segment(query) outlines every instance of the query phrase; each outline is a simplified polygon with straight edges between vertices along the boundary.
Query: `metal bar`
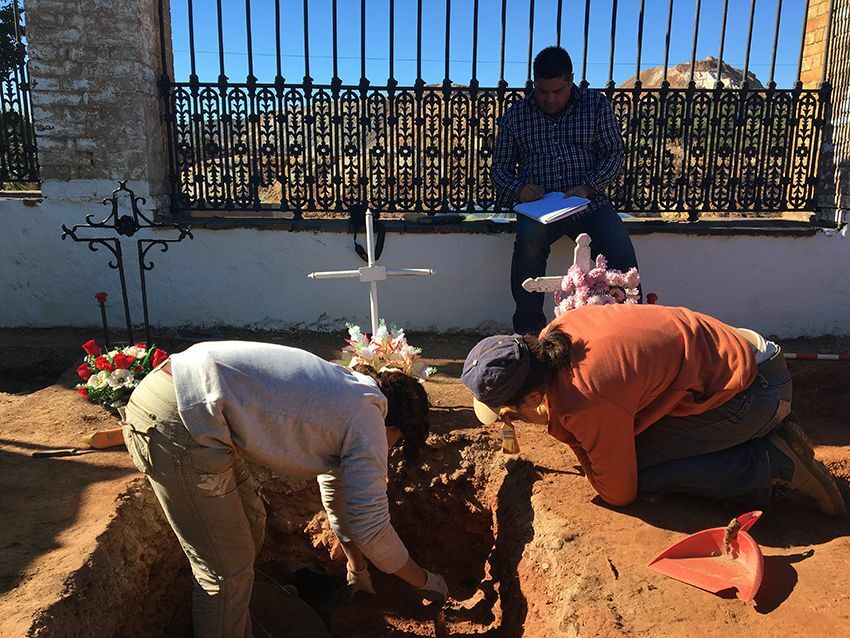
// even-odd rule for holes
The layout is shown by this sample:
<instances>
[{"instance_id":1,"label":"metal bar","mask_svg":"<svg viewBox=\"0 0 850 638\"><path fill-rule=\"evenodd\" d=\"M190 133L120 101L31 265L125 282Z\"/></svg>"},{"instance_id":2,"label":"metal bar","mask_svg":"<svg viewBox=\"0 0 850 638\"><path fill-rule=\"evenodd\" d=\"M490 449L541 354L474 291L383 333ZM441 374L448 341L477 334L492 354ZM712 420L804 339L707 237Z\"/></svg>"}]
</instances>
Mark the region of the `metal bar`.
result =
<instances>
[{"instance_id":1,"label":"metal bar","mask_svg":"<svg viewBox=\"0 0 850 638\"><path fill-rule=\"evenodd\" d=\"M417 84L422 80L421 64L422 60L422 0L417 0Z\"/></svg>"},{"instance_id":2,"label":"metal bar","mask_svg":"<svg viewBox=\"0 0 850 638\"><path fill-rule=\"evenodd\" d=\"M145 343L151 345L149 317L149 311L147 297L147 292L145 272L144 253L142 247L143 240L137 240L137 251L139 270L140 286L145 334Z\"/></svg>"},{"instance_id":3,"label":"metal bar","mask_svg":"<svg viewBox=\"0 0 850 638\"><path fill-rule=\"evenodd\" d=\"M640 0L638 31L637 46L636 69L636 83L640 84L641 52L642 54L642 42L644 22L644 0Z\"/></svg>"},{"instance_id":4,"label":"metal bar","mask_svg":"<svg viewBox=\"0 0 850 638\"><path fill-rule=\"evenodd\" d=\"M590 10L591 0L586 0L585 7L584 34L583 60L582 69L582 85L587 86L586 74L588 53L589 33Z\"/></svg>"},{"instance_id":5,"label":"metal bar","mask_svg":"<svg viewBox=\"0 0 850 638\"><path fill-rule=\"evenodd\" d=\"M613 72L615 53L616 26L617 18L617 14L618 0L612 0L612 19L611 26L610 51L608 81L608 87L609 89L613 88Z\"/></svg>"},{"instance_id":6,"label":"metal bar","mask_svg":"<svg viewBox=\"0 0 850 638\"><path fill-rule=\"evenodd\" d=\"M394 90L396 82L394 75L394 35L395 13L394 8L395 0L390 0L389 7L389 77L387 82L390 89L387 96L387 153L388 157L387 174L391 177L387 181L387 193L388 197L387 208L391 210L397 206L396 199L398 192L398 167L396 163L397 125L396 107Z\"/></svg>"},{"instance_id":7,"label":"metal bar","mask_svg":"<svg viewBox=\"0 0 850 638\"><path fill-rule=\"evenodd\" d=\"M222 116L227 116L227 78L225 70L223 35L223 14L221 0L217 0L218 35L220 58L220 72L218 80L221 91L219 96L221 103ZM225 179L223 183L225 208L232 208L234 184L231 179ZM222 147L226 148L225 136L228 135L228 130L230 126L230 120L226 117L221 117L222 121L219 127L220 140ZM224 172L227 177L232 177L230 169L231 152L222 152L224 168ZM280 74L280 55L278 55L278 77Z\"/></svg>"},{"instance_id":8,"label":"metal bar","mask_svg":"<svg viewBox=\"0 0 850 638\"><path fill-rule=\"evenodd\" d=\"M533 49L534 14L535 12L535 0L530 0L529 15L529 29L528 44L527 67L527 73L526 82L528 85L531 81Z\"/></svg>"},{"instance_id":9,"label":"metal bar","mask_svg":"<svg viewBox=\"0 0 850 638\"><path fill-rule=\"evenodd\" d=\"M360 47L361 69L361 84L366 78L366 0L361 0L360 17Z\"/></svg>"},{"instance_id":10,"label":"metal bar","mask_svg":"<svg viewBox=\"0 0 850 638\"><path fill-rule=\"evenodd\" d=\"M444 83L450 83L450 42L451 20L451 0L446 0L445 17L445 62Z\"/></svg>"},{"instance_id":11,"label":"metal bar","mask_svg":"<svg viewBox=\"0 0 850 638\"><path fill-rule=\"evenodd\" d=\"M504 82L505 76L504 69L505 71L505 55L506 33L506 27L507 23L506 16L506 10L507 0L502 0L501 19L501 28L500 51L500 82Z\"/></svg>"},{"instance_id":12,"label":"metal bar","mask_svg":"<svg viewBox=\"0 0 850 638\"><path fill-rule=\"evenodd\" d=\"M556 10L556 46L561 46L561 32L562 10L562 6L563 0L558 0Z\"/></svg>"},{"instance_id":13,"label":"metal bar","mask_svg":"<svg viewBox=\"0 0 850 638\"><path fill-rule=\"evenodd\" d=\"M121 241L117 239L110 240L114 242L117 268L119 272L119 277L122 295L128 339L128 343L134 343L131 317L130 313L127 288L124 269Z\"/></svg>"},{"instance_id":14,"label":"metal bar","mask_svg":"<svg viewBox=\"0 0 850 638\"><path fill-rule=\"evenodd\" d=\"M800 85L801 72L805 43L806 30L808 22L809 0L806 0L804 5L799 52L797 69L795 81L795 85Z\"/></svg>"},{"instance_id":15,"label":"metal bar","mask_svg":"<svg viewBox=\"0 0 850 638\"><path fill-rule=\"evenodd\" d=\"M756 0L751 0L751 4L748 28L747 42L745 54L744 73L744 81L748 82L749 67L754 21L754 17Z\"/></svg>"},{"instance_id":16,"label":"metal bar","mask_svg":"<svg viewBox=\"0 0 850 638\"><path fill-rule=\"evenodd\" d=\"M827 83L827 70L828 66L832 31L832 24L834 13L834 0L830 0L828 11L827 25L824 42L824 55L821 84Z\"/></svg>"},{"instance_id":17,"label":"metal bar","mask_svg":"<svg viewBox=\"0 0 850 638\"><path fill-rule=\"evenodd\" d=\"M190 69L191 75L197 78L195 53L194 34L193 5L193 0L188 0L187 4L188 16L189 43L190 55Z\"/></svg>"},{"instance_id":18,"label":"metal bar","mask_svg":"<svg viewBox=\"0 0 850 638\"><path fill-rule=\"evenodd\" d=\"M725 43L726 28L728 9L728 4L729 0L724 0L723 11L721 26L721 33L720 44L717 67L717 82L722 82L722 78L723 58Z\"/></svg>"},{"instance_id":19,"label":"metal bar","mask_svg":"<svg viewBox=\"0 0 850 638\"><path fill-rule=\"evenodd\" d=\"M245 0L246 12L246 35L248 70L247 80L248 84L248 95L249 109L245 128L249 131L248 142L249 168L250 172L249 179L249 189L253 197L254 205L258 207L260 202L259 197L259 179L258 160L259 148L258 122L250 116L257 112L256 103L256 76L254 75L252 25L250 0Z\"/></svg>"},{"instance_id":20,"label":"metal bar","mask_svg":"<svg viewBox=\"0 0 850 638\"><path fill-rule=\"evenodd\" d=\"M782 0L778 0L775 25L773 45L770 70L770 76L768 84L770 86L775 86L774 78L779 34L782 6Z\"/></svg>"},{"instance_id":21,"label":"metal bar","mask_svg":"<svg viewBox=\"0 0 850 638\"><path fill-rule=\"evenodd\" d=\"M392 84L394 81L394 24L395 20L394 16L395 14L394 10L395 0L389 0L389 75L388 84ZM334 8L336 4L336 0L334 0ZM336 17L334 17L334 24L336 21Z\"/></svg>"},{"instance_id":22,"label":"metal bar","mask_svg":"<svg viewBox=\"0 0 850 638\"><path fill-rule=\"evenodd\" d=\"M474 0L473 11L473 37L472 60L472 72L471 74L473 83L477 81L477 65L478 43L478 31L479 9L479 0Z\"/></svg>"},{"instance_id":23,"label":"metal bar","mask_svg":"<svg viewBox=\"0 0 850 638\"><path fill-rule=\"evenodd\" d=\"M307 83L313 81L310 75L309 56L309 15L308 0L303 0L303 24L304 64L305 72L304 81Z\"/></svg>"},{"instance_id":24,"label":"metal bar","mask_svg":"<svg viewBox=\"0 0 850 638\"><path fill-rule=\"evenodd\" d=\"M217 30L218 38L219 60L219 81L226 81L225 66L224 44L223 39L223 23L222 0L216 0Z\"/></svg>"},{"instance_id":25,"label":"metal bar","mask_svg":"<svg viewBox=\"0 0 850 638\"><path fill-rule=\"evenodd\" d=\"M162 76L168 76L168 70L166 56L166 40L165 36L163 0L158 0L159 33L160 39L160 49L162 72Z\"/></svg>"},{"instance_id":26,"label":"metal bar","mask_svg":"<svg viewBox=\"0 0 850 638\"><path fill-rule=\"evenodd\" d=\"M669 0L668 7L668 12L667 25L665 39L665 52L663 70L663 81L667 82L668 75L669 57L671 37L671 31L674 0Z\"/></svg>"},{"instance_id":27,"label":"metal bar","mask_svg":"<svg viewBox=\"0 0 850 638\"><path fill-rule=\"evenodd\" d=\"M281 31L280 0L275 0L275 34L276 56L276 78L282 78L282 52Z\"/></svg>"},{"instance_id":28,"label":"metal bar","mask_svg":"<svg viewBox=\"0 0 850 638\"><path fill-rule=\"evenodd\" d=\"M171 215L175 213L177 198L177 181L176 176L178 172L175 162L174 153L173 130L174 123L172 119L170 84L167 61L163 0L158 0L158 10L160 37L160 48L162 71L160 82L160 89L163 102L163 118L165 122L166 140L168 150L170 195Z\"/></svg>"},{"instance_id":29,"label":"metal bar","mask_svg":"<svg viewBox=\"0 0 850 638\"><path fill-rule=\"evenodd\" d=\"M696 0L695 12L694 29L693 38L692 53L690 65L689 82L691 85L694 81L694 71L698 38L699 25L701 6L701 0Z\"/></svg>"}]
</instances>

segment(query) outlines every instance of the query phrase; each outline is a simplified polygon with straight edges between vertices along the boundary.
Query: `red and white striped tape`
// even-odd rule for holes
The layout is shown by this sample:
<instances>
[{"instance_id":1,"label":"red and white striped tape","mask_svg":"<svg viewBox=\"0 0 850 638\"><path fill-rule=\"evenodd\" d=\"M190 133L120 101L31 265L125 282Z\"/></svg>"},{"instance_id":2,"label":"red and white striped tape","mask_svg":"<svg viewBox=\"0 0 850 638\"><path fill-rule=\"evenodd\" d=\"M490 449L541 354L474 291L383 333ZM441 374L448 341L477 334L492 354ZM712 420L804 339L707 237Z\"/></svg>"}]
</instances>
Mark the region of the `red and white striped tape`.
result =
<instances>
[{"instance_id":1,"label":"red and white striped tape","mask_svg":"<svg viewBox=\"0 0 850 638\"><path fill-rule=\"evenodd\" d=\"M816 360L839 361L850 361L850 354L830 354L808 353L784 353L784 357L787 359L798 360Z\"/></svg>"}]
</instances>

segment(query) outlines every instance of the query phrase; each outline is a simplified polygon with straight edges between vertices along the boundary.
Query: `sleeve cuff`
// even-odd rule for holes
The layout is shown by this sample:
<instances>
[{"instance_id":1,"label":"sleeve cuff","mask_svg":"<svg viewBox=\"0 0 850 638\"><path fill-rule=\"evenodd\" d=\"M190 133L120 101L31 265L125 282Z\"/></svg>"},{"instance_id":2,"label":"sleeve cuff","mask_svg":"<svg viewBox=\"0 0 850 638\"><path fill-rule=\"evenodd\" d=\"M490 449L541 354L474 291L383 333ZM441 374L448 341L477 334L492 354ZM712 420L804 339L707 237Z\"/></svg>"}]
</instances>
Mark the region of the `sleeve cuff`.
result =
<instances>
[{"instance_id":1,"label":"sleeve cuff","mask_svg":"<svg viewBox=\"0 0 850 638\"><path fill-rule=\"evenodd\" d=\"M391 574L396 572L404 566L410 556L408 551L391 524L387 524L384 528L368 541L360 545L360 549L370 562L383 572Z\"/></svg>"}]
</instances>

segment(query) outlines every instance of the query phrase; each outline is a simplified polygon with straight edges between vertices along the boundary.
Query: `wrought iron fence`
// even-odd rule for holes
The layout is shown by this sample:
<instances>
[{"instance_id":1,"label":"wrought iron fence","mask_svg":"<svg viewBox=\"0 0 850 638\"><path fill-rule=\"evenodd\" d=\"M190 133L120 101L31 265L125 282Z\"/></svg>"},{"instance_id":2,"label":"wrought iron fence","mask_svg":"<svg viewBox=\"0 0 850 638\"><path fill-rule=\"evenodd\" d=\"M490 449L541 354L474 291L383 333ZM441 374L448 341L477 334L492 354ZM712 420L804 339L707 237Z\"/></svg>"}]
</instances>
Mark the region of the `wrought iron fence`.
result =
<instances>
[{"instance_id":1,"label":"wrought iron fence","mask_svg":"<svg viewBox=\"0 0 850 638\"><path fill-rule=\"evenodd\" d=\"M12 0L0 7L0 189L30 189L38 187L39 172L33 126L26 52L25 21L23 9L18 0Z\"/></svg>"},{"instance_id":2,"label":"wrought iron fence","mask_svg":"<svg viewBox=\"0 0 850 638\"><path fill-rule=\"evenodd\" d=\"M501 1L500 81L494 86L481 87L477 76L479 0L474 0L471 79L463 86L453 83L449 72L452 0L445 2L445 72L441 84L427 85L422 73L422 0L417 1L417 79L411 86L401 86L395 78L395 0L389 0L388 81L376 87L366 76L366 0L360 2L361 76L357 84L344 83L338 73L338 8L335 0L331 10L333 77L329 84L314 83L310 75L309 0L304 0L302 12L304 77L298 83L287 82L281 75L281 2L274 1L277 72L273 82L260 82L254 74L251 2L246 0L247 77L244 82L232 82L225 73L224 37L227 27L220 0L216 4L220 68L217 82L201 82L196 67L193 0L187 0L190 70L188 81L174 81L164 65L161 82L168 128L174 207L178 210L226 211L271 208L292 211L295 217L348 210L352 205L366 202L373 210L389 212L430 212L493 210L496 198L489 176L494 141L502 113L531 90L531 61L536 48L560 42L563 2L552 3L555 15L542 15L529 0L526 86L511 88L505 80L506 0ZM635 214L657 215L663 211L684 212L693 220L706 210L756 215L765 212L814 210L817 161L831 85L824 80L818 89L804 89L800 80L806 24L804 16L795 85L781 90L774 80L782 1L777 2L769 82L763 87L749 71L756 1L751 0L743 73L724 65L728 0L724 0L721 38L717 59L696 60L701 4L696 0L690 65L668 65L674 0L668 3L663 78L657 86L644 86L647 70L641 68L645 1L640 0L635 75L627 86L616 87L613 77L618 1L612 0L608 81L604 88L619 119L627 150L622 176L607 189L618 209ZM584 0L583 49L576 61L576 75L587 88L588 43L592 1ZM555 19L556 42L534 42L534 21ZM694 76L716 65L714 86L699 86ZM688 80L677 85L669 75L685 66Z\"/></svg>"}]
</instances>

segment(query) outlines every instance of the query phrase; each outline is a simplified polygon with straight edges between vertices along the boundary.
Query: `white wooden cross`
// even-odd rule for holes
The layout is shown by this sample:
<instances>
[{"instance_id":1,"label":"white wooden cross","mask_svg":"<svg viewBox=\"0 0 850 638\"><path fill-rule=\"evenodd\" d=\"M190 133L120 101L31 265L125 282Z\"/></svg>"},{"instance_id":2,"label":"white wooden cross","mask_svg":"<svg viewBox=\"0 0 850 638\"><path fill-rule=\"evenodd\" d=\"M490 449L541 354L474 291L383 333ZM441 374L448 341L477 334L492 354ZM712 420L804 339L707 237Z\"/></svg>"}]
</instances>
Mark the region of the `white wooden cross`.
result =
<instances>
[{"instance_id":1,"label":"white wooden cross","mask_svg":"<svg viewBox=\"0 0 850 638\"><path fill-rule=\"evenodd\" d=\"M357 278L362 282L370 284L370 303L372 335L377 334L379 319L377 282L386 280L388 276L432 276L436 274L435 270L425 268L387 269L383 266L375 264L373 214L371 210L367 209L365 215L368 265L354 270L326 271L309 273L308 277L312 279Z\"/></svg>"},{"instance_id":2,"label":"white wooden cross","mask_svg":"<svg viewBox=\"0 0 850 638\"><path fill-rule=\"evenodd\" d=\"M575 240L576 246L574 250L574 264L579 265L586 274L593 266L590 247L591 239L589 235L585 233L580 233ZM522 287L529 292L553 292L560 290L563 275L552 277L546 277L528 278L523 282Z\"/></svg>"}]
</instances>

